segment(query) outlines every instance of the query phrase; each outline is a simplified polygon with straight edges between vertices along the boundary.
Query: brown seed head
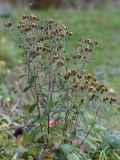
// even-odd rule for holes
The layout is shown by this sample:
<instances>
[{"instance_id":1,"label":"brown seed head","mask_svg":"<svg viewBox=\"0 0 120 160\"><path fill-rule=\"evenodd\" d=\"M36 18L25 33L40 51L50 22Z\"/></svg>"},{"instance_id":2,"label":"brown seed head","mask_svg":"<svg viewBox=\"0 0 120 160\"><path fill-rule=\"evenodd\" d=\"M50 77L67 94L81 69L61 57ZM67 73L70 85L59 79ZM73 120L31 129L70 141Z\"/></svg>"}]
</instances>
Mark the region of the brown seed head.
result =
<instances>
[{"instance_id":1,"label":"brown seed head","mask_svg":"<svg viewBox=\"0 0 120 160\"><path fill-rule=\"evenodd\" d=\"M84 103L85 102L85 98L81 98L81 103Z\"/></svg>"},{"instance_id":2,"label":"brown seed head","mask_svg":"<svg viewBox=\"0 0 120 160\"><path fill-rule=\"evenodd\" d=\"M79 52L77 55L78 58L81 58L81 54Z\"/></svg>"},{"instance_id":3,"label":"brown seed head","mask_svg":"<svg viewBox=\"0 0 120 160\"><path fill-rule=\"evenodd\" d=\"M68 35L71 36L74 34L71 32L69 32Z\"/></svg>"}]
</instances>

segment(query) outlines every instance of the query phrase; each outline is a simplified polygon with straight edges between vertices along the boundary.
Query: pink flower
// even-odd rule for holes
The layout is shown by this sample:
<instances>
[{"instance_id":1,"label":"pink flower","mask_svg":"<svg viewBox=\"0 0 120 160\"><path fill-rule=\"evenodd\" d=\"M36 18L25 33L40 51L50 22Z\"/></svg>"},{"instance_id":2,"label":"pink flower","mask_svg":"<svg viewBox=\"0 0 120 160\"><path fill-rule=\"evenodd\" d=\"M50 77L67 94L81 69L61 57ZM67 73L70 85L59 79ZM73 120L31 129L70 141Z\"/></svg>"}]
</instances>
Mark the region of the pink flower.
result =
<instances>
[{"instance_id":1,"label":"pink flower","mask_svg":"<svg viewBox=\"0 0 120 160\"><path fill-rule=\"evenodd\" d=\"M55 126L56 122L53 118L52 120L49 121L49 126L51 127Z\"/></svg>"}]
</instances>

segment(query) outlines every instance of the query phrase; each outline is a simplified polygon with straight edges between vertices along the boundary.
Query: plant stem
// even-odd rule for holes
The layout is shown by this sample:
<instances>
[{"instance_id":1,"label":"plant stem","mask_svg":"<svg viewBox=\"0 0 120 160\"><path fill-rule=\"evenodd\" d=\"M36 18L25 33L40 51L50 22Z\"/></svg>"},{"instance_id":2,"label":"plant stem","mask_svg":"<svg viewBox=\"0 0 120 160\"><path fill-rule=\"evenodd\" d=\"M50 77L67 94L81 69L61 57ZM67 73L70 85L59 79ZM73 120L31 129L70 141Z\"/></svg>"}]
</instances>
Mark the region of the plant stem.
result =
<instances>
[{"instance_id":1,"label":"plant stem","mask_svg":"<svg viewBox=\"0 0 120 160\"><path fill-rule=\"evenodd\" d=\"M100 104L99 102L99 106L96 112L94 122L91 127L87 134L83 140L77 147L81 147L84 143L91 131L97 121L97 116L100 108Z\"/></svg>"}]
</instances>

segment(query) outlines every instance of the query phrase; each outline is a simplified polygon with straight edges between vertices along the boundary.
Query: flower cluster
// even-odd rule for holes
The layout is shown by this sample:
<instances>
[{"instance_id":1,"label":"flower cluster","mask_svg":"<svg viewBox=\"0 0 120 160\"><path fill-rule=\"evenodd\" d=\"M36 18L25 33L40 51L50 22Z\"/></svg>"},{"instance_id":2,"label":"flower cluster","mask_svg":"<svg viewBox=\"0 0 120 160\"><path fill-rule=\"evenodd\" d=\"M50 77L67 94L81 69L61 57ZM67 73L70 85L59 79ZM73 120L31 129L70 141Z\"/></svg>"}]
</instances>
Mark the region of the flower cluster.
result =
<instances>
[{"instance_id":1,"label":"flower cluster","mask_svg":"<svg viewBox=\"0 0 120 160\"><path fill-rule=\"evenodd\" d=\"M33 59L42 53L47 54L45 53L50 53L55 55L56 56L60 56L55 54L59 53L60 51L65 52L63 41L66 37L68 37L72 36L73 33L68 31L68 29L64 24L59 27L58 28L58 24L53 20L52 19L46 20L46 24L44 25L39 24L39 19L37 16L30 14L32 15L24 15L23 17L19 22L18 26L17 26L21 34L24 35L24 40L22 39L26 45L21 45L19 46L27 50L30 49L30 53ZM12 26L12 23L10 22L6 23L5 22L5 26ZM38 45L42 43L40 42L44 42L44 45ZM48 44L51 40L51 44L48 45ZM54 56L53 61L56 59Z\"/></svg>"},{"instance_id":2,"label":"flower cluster","mask_svg":"<svg viewBox=\"0 0 120 160\"><path fill-rule=\"evenodd\" d=\"M12 26L12 22L8 22L4 24L6 27L11 27Z\"/></svg>"}]
</instances>

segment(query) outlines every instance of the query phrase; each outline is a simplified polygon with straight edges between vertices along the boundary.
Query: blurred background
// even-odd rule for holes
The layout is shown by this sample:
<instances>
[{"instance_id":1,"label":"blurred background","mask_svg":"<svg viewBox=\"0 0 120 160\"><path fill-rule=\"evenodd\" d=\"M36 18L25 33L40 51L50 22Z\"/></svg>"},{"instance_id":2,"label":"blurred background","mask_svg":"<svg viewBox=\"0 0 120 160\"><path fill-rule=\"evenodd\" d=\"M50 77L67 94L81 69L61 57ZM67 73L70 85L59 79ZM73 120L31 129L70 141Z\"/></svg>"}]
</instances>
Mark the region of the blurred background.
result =
<instances>
[{"instance_id":1,"label":"blurred background","mask_svg":"<svg viewBox=\"0 0 120 160\"><path fill-rule=\"evenodd\" d=\"M12 36L5 27L4 23L9 21L13 22L15 28L19 22L23 15L32 14L37 15L40 19L42 24L44 24L46 20L51 18L57 21L59 25L64 24L68 26L69 30L73 32L73 36L67 40L66 45L66 49L67 53L71 56L76 52L76 44L79 38L83 36L83 39L89 38L92 40L98 40L99 44L97 48L93 52L91 56L91 60L87 67L88 72L92 74L98 78L101 83L105 84L109 88L109 92L112 96L117 97L118 101L116 106L112 106L111 110L105 117L104 123L107 124L109 123L110 128L120 130L120 72L120 0L0 0L0 105L2 108L9 107L14 103L18 101L21 106L29 104L29 96L22 93L22 91L25 85L24 81L17 78L23 73L22 68L17 65L25 61L24 53L18 46L18 44Z\"/></svg>"}]
</instances>

